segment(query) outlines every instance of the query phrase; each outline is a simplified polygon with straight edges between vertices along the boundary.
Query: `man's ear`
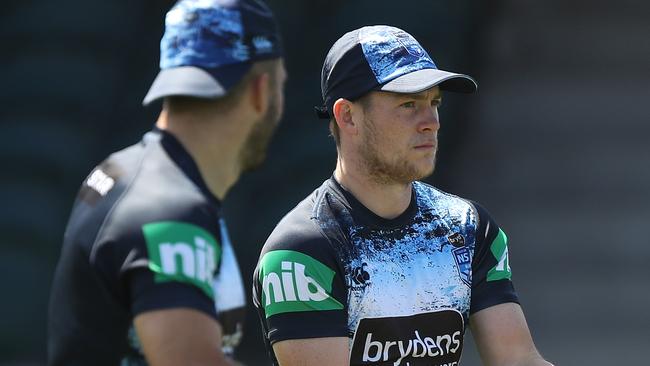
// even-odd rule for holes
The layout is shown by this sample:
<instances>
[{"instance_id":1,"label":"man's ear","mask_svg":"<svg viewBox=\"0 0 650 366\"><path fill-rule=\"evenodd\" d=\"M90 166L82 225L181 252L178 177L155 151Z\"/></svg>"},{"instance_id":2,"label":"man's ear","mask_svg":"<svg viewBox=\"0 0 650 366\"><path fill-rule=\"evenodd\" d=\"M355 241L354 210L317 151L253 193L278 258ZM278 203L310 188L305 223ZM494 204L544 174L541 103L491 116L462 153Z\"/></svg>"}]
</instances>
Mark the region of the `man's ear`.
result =
<instances>
[{"instance_id":1,"label":"man's ear","mask_svg":"<svg viewBox=\"0 0 650 366\"><path fill-rule=\"evenodd\" d=\"M354 118L352 102L348 100L343 98L339 98L333 105L333 114L340 131L346 134L354 135L358 134L358 123L355 122L355 120L358 116Z\"/></svg>"},{"instance_id":2,"label":"man's ear","mask_svg":"<svg viewBox=\"0 0 650 366\"><path fill-rule=\"evenodd\" d=\"M250 84L250 89L249 94L251 103L256 113L262 115L266 113L269 106L269 97L271 92L270 87L270 77L269 73L265 72L258 75L253 78Z\"/></svg>"}]
</instances>

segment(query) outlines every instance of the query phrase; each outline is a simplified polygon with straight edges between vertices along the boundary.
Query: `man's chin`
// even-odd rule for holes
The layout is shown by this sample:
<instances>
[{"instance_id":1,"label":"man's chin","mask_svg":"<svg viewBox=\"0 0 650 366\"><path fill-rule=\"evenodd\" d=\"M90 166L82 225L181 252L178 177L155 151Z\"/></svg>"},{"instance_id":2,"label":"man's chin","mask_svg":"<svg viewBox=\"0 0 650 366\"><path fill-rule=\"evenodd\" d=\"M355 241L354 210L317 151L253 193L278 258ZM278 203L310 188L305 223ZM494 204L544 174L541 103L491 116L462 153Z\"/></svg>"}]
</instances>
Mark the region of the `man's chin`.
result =
<instances>
[{"instance_id":1,"label":"man's chin","mask_svg":"<svg viewBox=\"0 0 650 366\"><path fill-rule=\"evenodd\" d=\"M430 176L434 173L435 167L436 166L432 165L431 166L424 168L418 172L417 176L413 178L414 182L416 180L421 180L426 178Z\"/></svg>"}]
</instances>

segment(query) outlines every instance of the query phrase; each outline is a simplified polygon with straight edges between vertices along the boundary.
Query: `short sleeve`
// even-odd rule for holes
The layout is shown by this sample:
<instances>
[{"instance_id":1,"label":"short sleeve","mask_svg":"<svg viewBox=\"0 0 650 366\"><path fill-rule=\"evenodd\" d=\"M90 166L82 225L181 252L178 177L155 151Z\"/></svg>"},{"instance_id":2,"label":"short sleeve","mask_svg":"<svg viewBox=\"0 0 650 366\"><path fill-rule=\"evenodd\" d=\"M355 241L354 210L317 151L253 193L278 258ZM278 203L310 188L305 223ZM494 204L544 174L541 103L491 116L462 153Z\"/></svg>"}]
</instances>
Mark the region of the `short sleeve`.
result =
<instances>
[{"instance_id":1,"label":"short sleeve","mask_svg":"<svg viewBox=\"0 0 650 366\"><path fill-rule=\"evenodd\" d=\"M519 302L511 279L512 274L508 252L508 239L505 233L482 206L473 202L478 214L479 220L476 236L476 243L472 265L472 291L470 313L474 313L480 310L503 303L512 302Z\"/></svg>"},{"instance_id":2,"label":"short sleeve","mask_svg":"<svg viewBox=\"0 0 650 366\"><path fill-rule=\"evenodd\" d=\"M137 315L148 311L177 308L188 308L197 310L217 319L214 302L201 291L195 287L181 282L156 283L152 278L152 273L143 269L134 271L130 276L128 283L131 301L130 300L131 312L134 317Z\"/></svg>"},{"instance_id":3,"label":"short sleeve","mask_svg":"<svg viewBox=\"0 0 650 366\"><path fill-rule=\"evenodd\" d=\"M253 283L254 303L258 311L267 340L272 343L283 340L323 337L348 336L347 323L347 293L341 264L329 241L305 215L305 219L293 223L283 220L268 239L264 247L254 274Z\"/></svg>"},{"instance_id":4,"label":"short sleeve","mask_svg":"<svg viewBox=\"0 0 650 366\"><path fill-rule=\"evenodd\" d=\"M103 241L91 258L93 265L106 281L110 289L119 295L133 317L146 311L180 307L196 309L207 314L216 319L215 298L213 283L221 258L221 246L218 227L207 223L215 221L205 215L190 215L186 213L184 217L179 215L160 220L137 220L116 222L106 228L101 237Z\"/></svg>"}]
</instances>

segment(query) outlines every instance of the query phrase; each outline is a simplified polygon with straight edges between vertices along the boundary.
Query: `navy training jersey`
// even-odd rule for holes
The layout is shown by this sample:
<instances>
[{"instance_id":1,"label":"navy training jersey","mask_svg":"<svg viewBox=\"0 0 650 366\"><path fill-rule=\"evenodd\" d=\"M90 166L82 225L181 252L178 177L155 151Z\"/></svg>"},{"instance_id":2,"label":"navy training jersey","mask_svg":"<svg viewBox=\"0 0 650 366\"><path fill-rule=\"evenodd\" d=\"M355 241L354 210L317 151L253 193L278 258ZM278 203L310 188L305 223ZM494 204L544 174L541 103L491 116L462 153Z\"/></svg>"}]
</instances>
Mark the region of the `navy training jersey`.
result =
<instances>
[{"instance_id":1,"label":"navy training jersey","mask_svg":"<svg viewBox=\"0 0 650 366\"><path fill-rule=\"evenodd\" d=\"M92 171L83 183L74 204L64 236L64 242L51 290L48 319L48 365L146 365L132 323L134 317L146 311L181 307L196 309L216 319L222 325L224 353L231 354L240 339L245 303L241 276L220 211L220 202L208 189L190 155L171 134L156 129L144 135L140 143L113 154Z\"/></svg>"},{"instance_id":2,"label":"navy training jersey","mask_svg":"<svg viewBox=\"0 0 650 366\"><path fill-rule=\"evenodd\" d=\"M511 280L506 236L482 207L477 204L443 192L421 182L414 182L411 203L404 213L393 219L381 218L365 207L331 177L280 221L263 247L253 280L254 302L261 320L267 347L274 363L278 364L271 345L281 340L326 337L350 337L350 365L458 365L462 351L464 334L470 314L499 303L518 302Z\"/></svg>"}]
</instances>

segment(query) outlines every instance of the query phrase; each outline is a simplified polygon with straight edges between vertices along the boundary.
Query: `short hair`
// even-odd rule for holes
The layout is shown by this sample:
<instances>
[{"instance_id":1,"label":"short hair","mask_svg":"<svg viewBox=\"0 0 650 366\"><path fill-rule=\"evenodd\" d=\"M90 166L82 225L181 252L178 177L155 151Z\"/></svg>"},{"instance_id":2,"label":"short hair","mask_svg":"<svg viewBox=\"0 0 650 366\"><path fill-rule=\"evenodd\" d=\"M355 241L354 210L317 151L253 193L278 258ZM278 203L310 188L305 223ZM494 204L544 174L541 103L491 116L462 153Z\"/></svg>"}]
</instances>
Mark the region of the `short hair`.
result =
<instances>
[{"instance_id":1,"label":"short hair","mask_svg":"<svg viewBox=\"0 0 650 366\"><path fill-rule=\"evenodd\" d=\"M334 140L337 148L340 147L340 130L333 115L330 119L329 125L330 135ZM349 101L360 104L364 111L371 107L370 97L371 91L358 98Z\"/></svg>"},{"instance_id":2,"label":"short hair","mask_svg":"<svg viewBox=\"0 0 650 366\"><path fill-rule=\"evenodd\" d=\"M215 108L220 110L226 112L233 108L238 103L236 103L242 96L249 82L256 77L267 72L270 76L269 81L272 87L277 83L277 76L275 72L276 65L279 59L266 60L255 62L250 69L234 86L229 89L225 95L215 99L181 95L173 95L164 98L164 107L171 110L185 110L193 108L198 104L210 104Z\"/></svg>"},{"instance_id":3,"label":"short hair","mask_svg":"<svg viewBox=\"0 0 650 366\"><path fill-rule=\"evenodd\" d=\"M330 137L331 136L335 142L337 149L340 145L340 133L338 125L335 118L336 117L332 117L329 122Z\"/></svg>"}]
</instances>

